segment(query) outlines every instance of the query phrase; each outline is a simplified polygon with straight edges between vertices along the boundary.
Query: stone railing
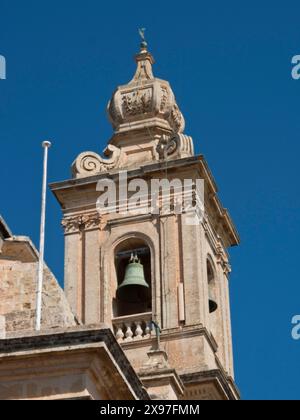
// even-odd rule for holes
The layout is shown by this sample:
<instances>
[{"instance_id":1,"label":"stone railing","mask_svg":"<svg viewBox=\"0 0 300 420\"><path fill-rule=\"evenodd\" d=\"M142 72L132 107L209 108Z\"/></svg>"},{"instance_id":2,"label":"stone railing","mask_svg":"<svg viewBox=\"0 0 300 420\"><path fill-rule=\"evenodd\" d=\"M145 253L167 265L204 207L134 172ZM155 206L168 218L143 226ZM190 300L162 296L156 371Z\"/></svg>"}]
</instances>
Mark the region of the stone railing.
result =
<instances>
[{"instance_id":1,"label":"stone railing","mask_svg":"<svg viewBox=\"0 0 300 420\"><path fill-rule=\"evenodd\" d=\"M151 337L151 327L152 313L136 314L122 317L114 318L112 322L114 331L116 338L119 343L123 343L141 340L146 339Z\"/></svg>"}]
</instances>

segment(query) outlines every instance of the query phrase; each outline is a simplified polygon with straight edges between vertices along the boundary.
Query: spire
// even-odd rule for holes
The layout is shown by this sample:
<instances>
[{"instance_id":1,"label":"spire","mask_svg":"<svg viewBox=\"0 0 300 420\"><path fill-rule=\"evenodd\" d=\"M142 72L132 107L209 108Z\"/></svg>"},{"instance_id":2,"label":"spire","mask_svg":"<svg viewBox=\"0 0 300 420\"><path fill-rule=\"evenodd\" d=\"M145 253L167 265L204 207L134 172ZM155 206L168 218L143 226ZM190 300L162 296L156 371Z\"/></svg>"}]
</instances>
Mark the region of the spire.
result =
<instances>
[{"instance_id":1,"label":"spire","mask_svg":"<svg viewBox=\"0 0 300 420\"><path fill-rule=\"evenodd\" d=\"M153 71L152 66L155 62L155 61L151 53L148 52L148 44L145 38L145 28L139 29L139 31L142 41L140 47L140 53L136 54L135 60L137 64L137 69L135 75L130 84L145 80L150 80L154 79Z\"/></svg>"}]
</instances>

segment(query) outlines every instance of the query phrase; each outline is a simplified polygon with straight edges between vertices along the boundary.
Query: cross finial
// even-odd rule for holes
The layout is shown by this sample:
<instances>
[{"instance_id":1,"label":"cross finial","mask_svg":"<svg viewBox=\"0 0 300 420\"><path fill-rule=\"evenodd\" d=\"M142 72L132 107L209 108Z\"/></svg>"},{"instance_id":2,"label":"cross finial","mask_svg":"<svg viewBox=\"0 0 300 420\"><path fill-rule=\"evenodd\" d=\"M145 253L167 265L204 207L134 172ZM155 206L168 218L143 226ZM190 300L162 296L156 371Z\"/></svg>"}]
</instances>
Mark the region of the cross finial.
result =
<instances>
[{"instance_id":1,"label":"cross finial","mask_svg":"<svg viewBox=\"0 0 300 420\"><path fill-rule=\"evenodd\" d=\"M139 28L139 34L141 38L142 41L141 46L143 49L147 48L147 44L148 45L146 41L145 34L146 28Z\"/></svg>"}]
</instances>

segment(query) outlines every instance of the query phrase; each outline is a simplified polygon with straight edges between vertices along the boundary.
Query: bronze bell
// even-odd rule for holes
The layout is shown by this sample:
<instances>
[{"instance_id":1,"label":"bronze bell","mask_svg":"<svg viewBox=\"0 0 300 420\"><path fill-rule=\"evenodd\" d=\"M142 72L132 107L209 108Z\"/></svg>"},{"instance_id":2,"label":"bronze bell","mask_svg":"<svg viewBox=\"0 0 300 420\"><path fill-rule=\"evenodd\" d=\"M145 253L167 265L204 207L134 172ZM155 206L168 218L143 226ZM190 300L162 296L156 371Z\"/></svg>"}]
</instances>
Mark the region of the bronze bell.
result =
<instances>
[{"instance_id":1,"label":"bronze bell","mask_svg":"<svg viewBox=\"0 0 300 420\"><path fill-rule=\"evenodd\" d=\"M214 296L214 292L213 294L211 290L209 292L209 311L210 313L214 313L218 308L218 303L217 305L216 298Z\"/></svg>"},{"instance_id":2,"label":"bronze bell","mask_svg":"<svg viewBox=\"0 0 300 420\"><path fill-rule=\"evenodd\" d=\"M146 302L149 298L149 286L145 279L144 270L143 266L140 261L138 257L132 255L129 263L126 269L124 281L119 286L117 290L117 298L120 300L131 303L142 303Z\"/></svg>"}]
</instances>

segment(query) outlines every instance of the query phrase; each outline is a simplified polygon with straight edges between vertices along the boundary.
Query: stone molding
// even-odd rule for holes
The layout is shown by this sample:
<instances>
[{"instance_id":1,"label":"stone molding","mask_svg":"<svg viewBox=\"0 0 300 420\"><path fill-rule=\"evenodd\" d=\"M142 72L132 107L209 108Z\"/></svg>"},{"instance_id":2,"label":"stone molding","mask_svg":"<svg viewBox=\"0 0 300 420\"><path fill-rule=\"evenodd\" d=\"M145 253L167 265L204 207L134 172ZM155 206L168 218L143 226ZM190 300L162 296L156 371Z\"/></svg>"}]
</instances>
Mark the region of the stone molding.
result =
<instances>
[{"instance_id":1,"label":"stone molding","mask_svg":"<svg viewBox=\"0 0 300 420\"><path fill-rule=\"evenodd\" d=\"M192 385L202 387L206 384L213 383L219 391L221 396L225 399L236 401L236 400L240 400L241 397L238 389L234 383L231 377L228 377L222 369L217 369L215 370L211 370L192 373L186 374L181 375L180 377L185 386Z\"/></svg>"},{"instance_id":2,"label":"stone molding","mask_svg":"<svg viewBox=\"0 0 300 420\"><path fill-rule=\"evenodd\" d=\"M219 217L219 223L223 228L221 234L223 238L224 246L227 247L239 245L240 239L235 226L229 215L228 211L224 209L220 201L216 196L217 192L217 186L206 162L203 156L201 155L182 159L176 159L169 161L153 162L137 169L129 169L128 174L128 180L140 177L153 176L167 170L171 173L182 168L190 167L190 169L194 168L198 171L197 174L204 179L209 191L213 191L213 199L211 193L209 196L209 203L211 207L211 212ZM79 178L51 184L50 188L60 202L65 201L65 196L70 197L73 191L79 191L80 188L89 188L96 192L95 184L106 175L101 174L83 178ZM112 180L118 181L118 173L112 171L107 174ZM78 211L79 207L68 205L67 209L69 213ZM215 225L214 230L217 229Z\"/></svg>"},{"instance_id":3,"label":"stone molding","mask_svg":"<svg viewBox=\"0 0 300 420\"><path fill-rule=\"evenodd\" d=\"M19 336L9 337L4 340L0 340L0 357L3 361L9 357L17 357L23 354L24 356L32 354L62 352L70 351L78 349L80 351L88 351L89 348L96 348L104 345L113 360L128 382L138 399L145 400L149 400L149 397L140 380L121 349L109 328L103 324L86 327L75 327L67 329L63 329L55 331L44 331L38 334L23 334Z\"/></svg>"}]
</instances>

